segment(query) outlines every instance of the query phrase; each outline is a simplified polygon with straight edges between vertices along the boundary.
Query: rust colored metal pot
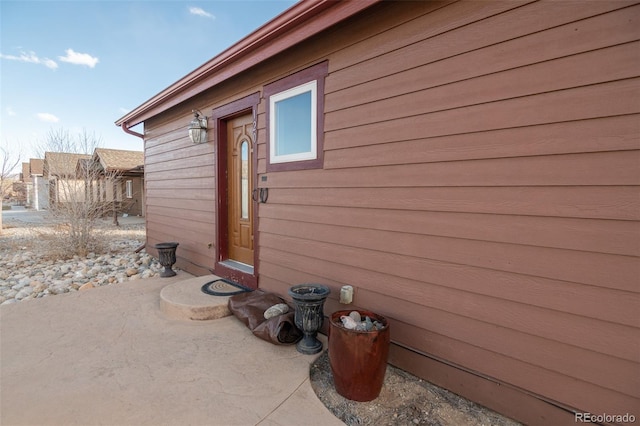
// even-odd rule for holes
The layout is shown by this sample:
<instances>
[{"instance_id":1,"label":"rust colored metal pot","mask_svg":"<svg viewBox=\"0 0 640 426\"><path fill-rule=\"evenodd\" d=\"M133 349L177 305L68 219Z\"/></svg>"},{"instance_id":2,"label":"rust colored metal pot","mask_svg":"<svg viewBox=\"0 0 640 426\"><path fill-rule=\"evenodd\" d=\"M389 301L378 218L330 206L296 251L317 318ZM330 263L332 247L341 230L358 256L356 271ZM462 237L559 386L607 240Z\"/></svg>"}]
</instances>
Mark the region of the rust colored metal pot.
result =
<instances>
[{"instance_id":1,"label":"rust colored metal pot","mask_svg":"<svg viewBox=\"0 0 640 426\"><path fill-rule=\"evenodd\" d=\"M378 397L381 391L386 371L390 339L389 325L386 319L382 316L366 310L358 310L363 318L367 316L385 325L382 330L362 331L349 330L343 327L340 320L341 316L348 316L351 311L344 310L333 313L330 318L329 338L328 345L330 365L336 389L339 394L348 399L363 402L370 401Z\"/></svg>"}]
</instances>

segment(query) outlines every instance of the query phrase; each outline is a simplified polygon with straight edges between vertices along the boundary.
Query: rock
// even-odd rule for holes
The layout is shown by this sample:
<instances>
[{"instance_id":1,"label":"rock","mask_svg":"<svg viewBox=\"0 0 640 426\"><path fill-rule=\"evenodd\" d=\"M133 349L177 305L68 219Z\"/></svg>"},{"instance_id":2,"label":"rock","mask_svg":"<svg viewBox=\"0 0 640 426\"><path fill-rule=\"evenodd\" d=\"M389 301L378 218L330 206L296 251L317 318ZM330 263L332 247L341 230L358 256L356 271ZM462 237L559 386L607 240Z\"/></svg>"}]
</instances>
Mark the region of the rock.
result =
<instances>
[{"instance_id":1,"label":"rock","mask_svg":"<svg viewBox=\"0 0 640 426\"><path fill-rule=\"evenodd\" d=\"M357 324L352 317L348 316L341 316L341 320L344 327L348 329L355 329L357 326Z\"/></svg>"},{"instance_id":2,"label":"rock","mask_svg":"<svg viewBox=\"0 0 640 426\"><path fill-rule=\"evenodd\" d=\"M40 283L40 284L34 287L33 288L33 293L36 294L42 293L46 288L46 286L42 283Z\"/></svg>"},{"instance_id":3,"label":"rock","mask_svg":"<svg viewBox=\"0 0 640 426\"><path fill-rule=\"evenodd\" d=\"M98 266L94 266L87 272L87 276L90 277L94 277L98 275L101 271L101 268Z\"/></svg>"},{"instance_id":4,"label":"rock","mask_svg":"<svg viewBox=\"0 0 640 426\"><path fill-rule=\"evenodd\" d=\"M20 300L24 299L31 295L33 291L34 290L30 287L24 287L15 295L15 299Z\"/></svg>"},{"instance_id":5,"label":"rock","mask_svg":"<svg viewBox=\"0 0 640 426\"><path fill-rule=\"evenodd\" d=\"M287 304L281 303L283 304L277 304L273 306L272 306L265 311L263 315L265 319L269 319L286 313L290 310Z\"/></svg>"},{"instance_id":6,"label":"rock","mask_svg":"<svg viewBox=\"0 0 640 426\"><path fill-rule=\"evenodd\" d=\"M367 315L365 318L365 330L367 331L371 331L373 328L373 323L369 317Z\"/></svg>"},{"instance_id":7,"label":"rock","mask_svg":"<svg viewBox=\"0 0 640 426\"><path fill-rule=\"evenodd\" d=\"M133 249L140 245L140 238L135 236L136 240L122 240L119 236L110 241L111 252L105 254L92 252L85 257L75 256L71 259L64 259L55 260L50 257L49 249L35 236L28 236L28 243L8 245L0 244L0 304L6 304L79 290L83 290L130 280L154 277L160 268L154 258L146 252L134 253ZM117 235L122 232L119 228Z\"/></svg>"},{"instance_id":8,"label":"rock","mask_svg":"<svg viewBox=\"0 0 640 426\"><path fill-rule=\"evenodd\" d=\"M22 289L27 284L23 284L20 283L13 285L11 288L14 290L18 291Z\"/></svg>"},{"instance_id":9,"label":"rock","mask_svg":"<svg viewBox=\"0 0 640 426\"><path fill-rule=\"evenodd\" d=\"M381 330L385 328L384 324L377 321L372 320L369 316L365 316L362 320L361 314L356 311L352 311L349 316L342 316L341 319L342 324L345 328L350 329L357 331L367 332L375 330ZM355 320L359 318L359 322Z\"/></svg>"}]
</instances>

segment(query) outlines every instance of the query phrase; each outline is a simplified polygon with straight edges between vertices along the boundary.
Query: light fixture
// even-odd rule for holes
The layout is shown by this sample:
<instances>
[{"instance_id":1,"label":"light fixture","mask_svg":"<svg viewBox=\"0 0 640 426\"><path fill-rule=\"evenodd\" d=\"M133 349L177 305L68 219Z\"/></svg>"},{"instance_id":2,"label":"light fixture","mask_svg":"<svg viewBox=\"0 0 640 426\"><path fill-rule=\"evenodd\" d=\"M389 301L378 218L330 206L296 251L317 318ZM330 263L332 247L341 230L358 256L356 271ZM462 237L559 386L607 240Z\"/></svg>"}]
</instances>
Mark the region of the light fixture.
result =
<instances>
[{"instance_id":1,"label":"light fixture","mask_svg":"<svg viewBox=\"0 0 640 426\"><path fill-rule=\"evenodd\" d=\"M192 110L194 116L193 120L189 123L189 136L193 144L198 144L203 143L207 141L207 116L201 116L201 112L197 110Z\"/></svg>"}]
</instances>

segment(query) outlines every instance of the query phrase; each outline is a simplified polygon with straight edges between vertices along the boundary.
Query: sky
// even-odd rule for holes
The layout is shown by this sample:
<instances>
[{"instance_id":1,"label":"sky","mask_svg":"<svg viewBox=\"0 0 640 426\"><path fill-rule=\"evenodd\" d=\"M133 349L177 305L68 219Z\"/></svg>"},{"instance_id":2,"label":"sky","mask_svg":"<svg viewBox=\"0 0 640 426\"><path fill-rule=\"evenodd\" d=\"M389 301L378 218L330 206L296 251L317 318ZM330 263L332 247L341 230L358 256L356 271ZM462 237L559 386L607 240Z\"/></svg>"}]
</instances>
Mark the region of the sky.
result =
<instances>
[{"instance_id":1,"label":"sky","mask_svg":"<svg viewBox=\"0 0 640 426\"><path fill-rule=\"evenodd\" d=\"M104 148L143 150L142 140L125 133L113 123L121 117L295 4L295 0L201 0L197 1L151 0L132 1L116 0L0 0L0 145L20 154L23 162L35 157L51 130L64 130L75 136L84 130L100 139ZM142 133L141 125L132 129Z\"/></svg>"}]
</instances>

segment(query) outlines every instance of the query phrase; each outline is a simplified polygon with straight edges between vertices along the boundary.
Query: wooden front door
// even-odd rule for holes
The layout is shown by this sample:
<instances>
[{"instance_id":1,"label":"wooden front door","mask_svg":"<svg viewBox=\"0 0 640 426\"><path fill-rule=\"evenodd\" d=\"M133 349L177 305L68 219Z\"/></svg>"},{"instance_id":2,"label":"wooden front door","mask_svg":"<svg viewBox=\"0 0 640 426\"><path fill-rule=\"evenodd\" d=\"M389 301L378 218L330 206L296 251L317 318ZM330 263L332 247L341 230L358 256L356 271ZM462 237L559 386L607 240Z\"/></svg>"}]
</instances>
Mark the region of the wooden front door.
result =
<instances>
[{"instance_id":1,"label":"wooden front door","mask_svg":"<svg viewBox=\"0 0 640 426\"><path fill-rule=\"evenodd\" d=\"M252 197L253 187L252 139L253 121L252 115L248 114L227 121L227 160L228 174L227 178L228 192L227 214L228 224L228 256L229 260L240 262L253 267L254 261L253 209Z\"/></svg>"}]
</instances>

